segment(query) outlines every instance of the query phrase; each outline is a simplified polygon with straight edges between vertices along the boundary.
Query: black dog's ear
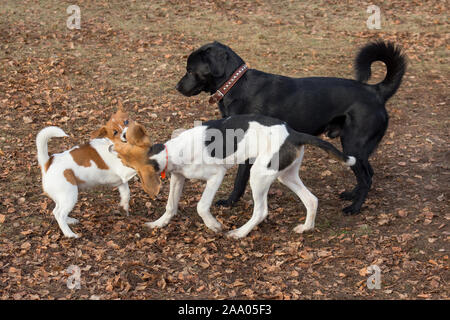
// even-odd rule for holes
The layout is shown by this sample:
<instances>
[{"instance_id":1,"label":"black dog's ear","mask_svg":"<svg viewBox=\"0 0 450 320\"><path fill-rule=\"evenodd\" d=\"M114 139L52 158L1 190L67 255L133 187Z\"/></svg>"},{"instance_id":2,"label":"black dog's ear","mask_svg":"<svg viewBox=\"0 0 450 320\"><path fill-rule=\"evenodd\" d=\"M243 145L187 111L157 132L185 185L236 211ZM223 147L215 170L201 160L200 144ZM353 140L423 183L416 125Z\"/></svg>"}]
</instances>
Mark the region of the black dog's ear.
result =
<instances>
[{"instance_id":1,"label":"black dog's ear","mask_svg":"<svg viewBox=\"0 0 450 320\"><path fill-rule=\"evenodd\" d=\"M212 77L219 77L224 74L228 56L226 50L219 46L215 45L216 41L213 46L207 48L204 52L204 56L208 63Z\"/></svg>"}]
</instances>

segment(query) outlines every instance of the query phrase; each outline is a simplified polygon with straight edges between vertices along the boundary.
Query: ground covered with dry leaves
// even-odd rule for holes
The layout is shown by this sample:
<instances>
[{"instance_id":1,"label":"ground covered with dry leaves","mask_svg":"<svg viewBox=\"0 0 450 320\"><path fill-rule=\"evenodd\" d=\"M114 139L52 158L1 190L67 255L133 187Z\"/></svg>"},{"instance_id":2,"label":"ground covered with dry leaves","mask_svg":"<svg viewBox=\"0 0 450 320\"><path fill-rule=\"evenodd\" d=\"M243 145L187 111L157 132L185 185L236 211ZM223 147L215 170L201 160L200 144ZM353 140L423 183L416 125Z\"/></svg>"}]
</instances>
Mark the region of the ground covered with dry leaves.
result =
<instances>
[{"instance_id":1,"label":"ground covered with dry leaves","mask_svg":"<svg viewBox=\"0 0 450 320\"><path fill-rule=\"evenodd\" d=\"M449 298L448 250L449 246L449 111L448 8L444 1L378 1L382 11L382 30L367 30L367 3L358 1L226 1L76 1L81 9L81 30L69 30L66 25L68 1L23 1L5 0L0 10L0 299L195 299L199 298L262 299L392 299ZM64 239L51 213L55 204L42 193L40 171L36 162L35 135L45 126L58 125L72 137L52 140L49 146L51 152L58 152L87 141L90 133L106 121L121 100L136 120L148 127L155 142L167 141L174 129L192 127L194 121L219 118L217 107L208 105L206 94L191 98L182 97L173 87L184 72L186 56L194 49L215 39L228 44L254 68L291 76L324 76L353 77L352 63L358 48L377 37L402 45L409 59L409 67L399 91L387 104L391 123L385 137L371 159L375 172L373 187L361 215L345 218L340 210L347 204L337 198L338 193L354 186L353 174L318 150L308 147L300 174L305 184L319 199L316 229L301 236L291 230L305 218L305 209L295 195L276 182L271 188L268 219L245 238L237 241L209 231L196 214L196 205L205 184L200 181L188 181L181 201L179 213L165 229L151 230L144 227L145 222L155 220L163 213L168 194L167 178L158 199L151 201L141 189L138 180L131 181L132 199L130 217L120 212L118 190L103 189L82 193L72 215L82 222L72 229L82 237L74 240ZM240 226L250 218L252 207L251 195L248 188L244 199L232 208L212 208L213 214L229 229ZM370 290L366 284L368 267L375 264L381 268L381 288ZM81 270L81 289L71 290L66 285L70 275L66 269L73 264ZM224 198L231 191L235 170L231 170L215 199ZM376 63L373 83L384 78L384 66Z\"/></svg>"}]
</instances>

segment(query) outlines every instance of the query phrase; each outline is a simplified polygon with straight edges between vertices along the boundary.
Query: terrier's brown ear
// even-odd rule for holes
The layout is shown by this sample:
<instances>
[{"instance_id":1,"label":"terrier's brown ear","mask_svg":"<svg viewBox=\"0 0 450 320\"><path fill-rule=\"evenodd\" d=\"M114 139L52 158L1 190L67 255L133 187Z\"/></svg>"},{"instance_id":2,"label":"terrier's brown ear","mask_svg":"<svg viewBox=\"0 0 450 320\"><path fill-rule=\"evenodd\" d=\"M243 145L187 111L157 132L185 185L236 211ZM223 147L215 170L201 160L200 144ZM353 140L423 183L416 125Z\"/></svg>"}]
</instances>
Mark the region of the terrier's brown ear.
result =
<instances>
[{"instance_id":1,"label":"terrier's brown ear","mask_svg":"<svg viewBox=\"0 0 450 320\"><path fill-rule=\"evenodd\" d=\"M161 185L161 182L159 176L155 171L153 166L149 165L147 165L138 169L138 173L145 191L150 197L152 199L154 199L159 193Z\"/></svg>"},{"instance_id":2,"label":"terrier's brown ear","mask_svg":"<svg viewBox=\"0 0 450 320\"><path fill-rule=\"evenodd\" d=\"M107 136L107 130L105 126L104 126L100 128L91 133L91 139L99 138L103 138L103 137Z\"/></svg>"}]
</instances>

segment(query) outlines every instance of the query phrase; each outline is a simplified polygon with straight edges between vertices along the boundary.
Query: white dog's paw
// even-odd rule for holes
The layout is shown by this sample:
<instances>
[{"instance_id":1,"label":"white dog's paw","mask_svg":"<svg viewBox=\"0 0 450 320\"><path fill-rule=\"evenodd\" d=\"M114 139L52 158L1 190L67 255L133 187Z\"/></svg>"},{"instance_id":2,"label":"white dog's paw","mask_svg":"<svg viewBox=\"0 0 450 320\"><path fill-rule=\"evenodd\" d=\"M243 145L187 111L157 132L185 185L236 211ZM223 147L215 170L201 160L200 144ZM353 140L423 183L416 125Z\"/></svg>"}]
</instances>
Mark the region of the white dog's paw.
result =
<instances>
[{"instance_id":1,"label":"white dog's paw","mask_svg":"<svg viewBox=\"0 0 450 320\"><path fill-rule=\"evenodd\" d=\"M229 231L226 235L227 237L235 239L238 239L242 238L246 236L246 234L242 234L241 230L239 229L234 229L236 230Z\"/></svg>"},{"instance_id":2,"label":"white dog's paw","mask_svg":"<svg viewBox=\"0 0 450 320\"><path fill-rule=\"evenodd\" d=\"M79 238L79 235L75 233L71 232L73 233L68 233L64 235L68 238L75 238L73 239Z\"/></svg>"},{"instance_id":3,"label":"white dog's paw","mask_svg":"<svg viewBox=\"0 0 450 320\"><path fill-rule=\"evenodd\" d=\"M161 228L168 224L166 223L164 223L158 220L157 220L153 222L149 222L145 223L145 227L146 226L150 228Z\"/></svg>"},{"instance_id":4,"label":"white dog's paw","mask_svg":"<svg viewBox=\"0 0 450 320\"><path fill-rule=\"evenodd\" d=\"M293 230L294 232L299 233L304 233L304 232L312 230L315 227L313 226L305 226L304 224L300 224L296 226Z\"/></svg>"},{"instance_id":5,"label":"white dog's paw","mask_svg":"<svg viewBox=\"0 0 450 320\"><path fill-rule=\"evenodd\" d=\"M126 216L129 216L129 207L127 206L128 207L121 206L122 210L126 213Z\"/></svg>"},{"instance_id":6,"label":"white dog's paw","mask_svg":"<svg viewBox=\"0 0 450 320\"><path fill-rule=\"evenodd\" d=\"M222 229L222 224L216 220L214 219L210 221L207 221L209 222L204 221L206 226L211 230L215 232L220 232Z\"/></svg>"},{"instance_id":7,"label":"white dog's paw","mask_svg":"<svg viewBox=\"0 0 450 320\"><path fill-rule=\"evenodd\" d=\"M78 224L79 222L79 220L71 217L67 217L66 219L66 223L69 225Z\"/></svg>"},{"instance_id":8,"label":"white dog's paw","mask_svg":"<svg viewBox=\"0 0 450 320\"><path fill-rule=\"evenodd\" d=\"M127 203L121 203L120 205L121 207L127 214L128 216L129 208L129 204Z\"/></svg>"},{"instance_id":9,"label":"white dog's paw","mask_svg":"<svg viewBox=\"0 0 450 320\"><path fill-rule=\"evenodd\" d=\"M146 227L153 228L160 228L160 226L154 222L148 222L144 224Z\"/></svg>"}]
</instances>

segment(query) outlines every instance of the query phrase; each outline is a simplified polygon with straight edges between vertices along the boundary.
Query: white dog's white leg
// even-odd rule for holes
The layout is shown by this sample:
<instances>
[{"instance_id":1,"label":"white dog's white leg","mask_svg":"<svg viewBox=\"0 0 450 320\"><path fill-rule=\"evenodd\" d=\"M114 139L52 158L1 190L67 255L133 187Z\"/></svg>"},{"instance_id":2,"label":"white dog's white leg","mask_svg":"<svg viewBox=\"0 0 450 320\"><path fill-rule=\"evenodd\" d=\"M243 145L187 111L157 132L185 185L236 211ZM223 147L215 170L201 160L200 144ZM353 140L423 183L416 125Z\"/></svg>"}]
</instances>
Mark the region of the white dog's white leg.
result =
<instances>
[{"instance_id":1,"label":"white dog's white leg","mask_svg":"<svg viewBox=\"0 0 450 320\"><path fill-rule=\"evenodd\" d=\"M226 169L221 167L218 173L208 179L204 191L200 200L197 206L197 211L199 215L202 219L206 226L210 229L216 232L220 231L222 227L221 223L210 213L210 208L215 195L221 184L224 176L226 172Z\"/></svg>"},{"instance_id":2,"label":"white dog's white leg","mask_svg":"<svg viewBox=\"0 0 450 320\"><path fill-rule=\"evenodd\" d=\"M64 193L60 193L61 196L53 200L57 203L53 212L55 217L61 230L66 237L73 238L78 238L78 235L76 234L69 228L68 223L72 224L78 222L78 220L73 218L67 217L75 205L77 201L78 191L76 187L74 187L71 192Z\"/></svg>"},{"instance_id":3,"label":"white dog's white leg","mask_svg":"<svg viewBox=\"0 0 450 320\"><path fill-rule=\"evenodd\" d=\"M178 204L182 193L183 185L184 187L185 178L181 175L172 172L170 180L170 190L167 204L165 213L157 221L145 223L146 226L153 228L158 228L166 226L169 222L176 214L178 209Z\"/></svg>"},{"instance_id":4,"label":"white dog's white leg","mask_svg":"<svg viewBox=\"0 0 450 320\"><path fill-rule=\"evenodd\" d=\"M276 176L276 172L272 171L260 166L257 167L255 162L251 170L250 177L250 184L252 191L254 206L252 217L249 221L239 228L228 232L228 236L236 239L244 237L256 226L266 218L268 214L267 194L270 187Z\"/></svg>"},{"instance_id":5,"label":"white dog's white leg","mask_svg":"<svg viewBox=\"0 0 450 320\"><path fill-rule=\"evenodd\" d=\"M67 216L66 219L66 223L69 225L78 224L79 222L79 220L78 219ZM53 211L53 215L56 217L57 214L59 214L59 211L60 207L57 202Z\"/></svg>"},{"instance_id":6,"label":"white dog's white leg","mask_svg":"<svg viewBox=\"0 0 450 320\"><path fill-rule=\"evenodd\" d=\"M79 220L75 218L69 217L66 218L66 223L69 225L78 224L79 222Z\"/></svg>"},{"instance_id":7,"label":"white dog's white leg","mask_svg":"<svg viewBox=\"0 0 450 320\"><path fill-rule=\"evenodd\" d=\"M306 219L304 224L297 225L294 229L295 232L300 233L313 229L315 224L315 219L317 211L318 204L318 200L303 184L298 174L301 161L298 161L288 169L278 178L280 182L284 184L294 192L301 200L305 206L307 210L307 214Z\"/></svg>"},{"instance_id":8,"label":"white dog's white leg","mask_svg":"<svg viewBox=\"0 0 450 320\"><path fill-rule=\"evenodd\" d=\"M124 183L120 185L119 184L118 189L120 194L121 202L120 200L120 205L126 212L128 217L129 213L129 205L130 195L130 191L128 183Z\"/></svg>"}]
</instances>

